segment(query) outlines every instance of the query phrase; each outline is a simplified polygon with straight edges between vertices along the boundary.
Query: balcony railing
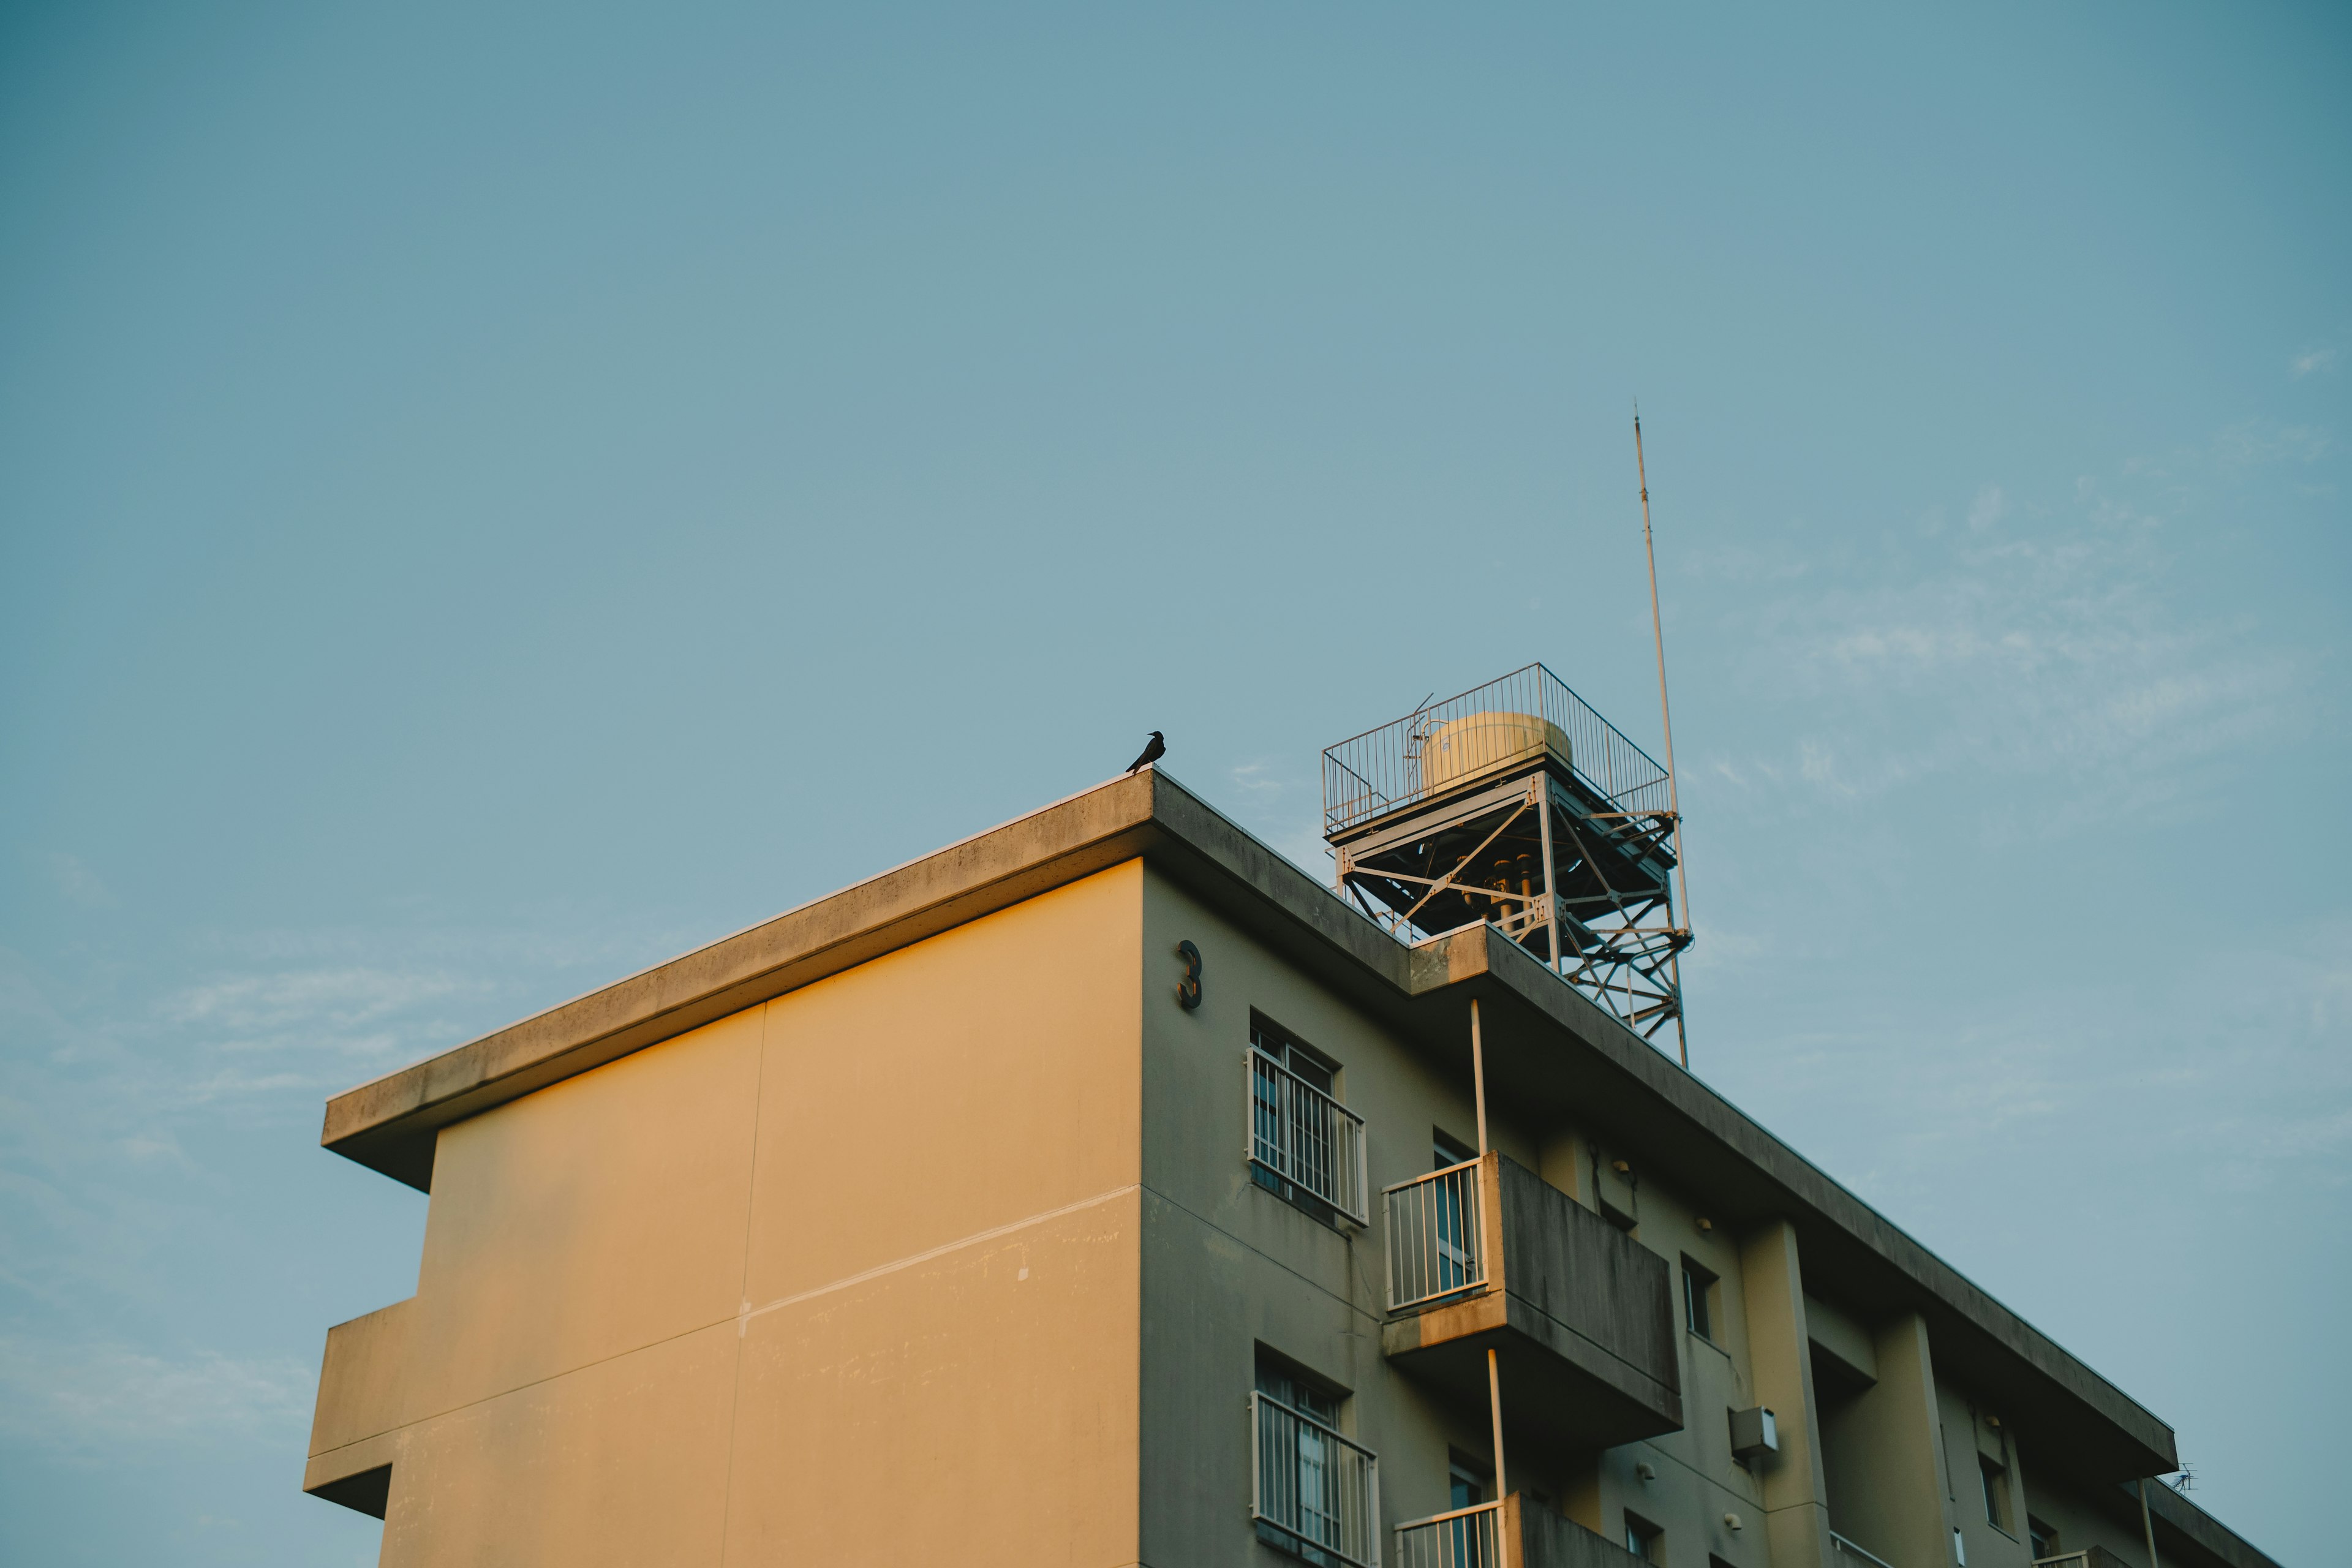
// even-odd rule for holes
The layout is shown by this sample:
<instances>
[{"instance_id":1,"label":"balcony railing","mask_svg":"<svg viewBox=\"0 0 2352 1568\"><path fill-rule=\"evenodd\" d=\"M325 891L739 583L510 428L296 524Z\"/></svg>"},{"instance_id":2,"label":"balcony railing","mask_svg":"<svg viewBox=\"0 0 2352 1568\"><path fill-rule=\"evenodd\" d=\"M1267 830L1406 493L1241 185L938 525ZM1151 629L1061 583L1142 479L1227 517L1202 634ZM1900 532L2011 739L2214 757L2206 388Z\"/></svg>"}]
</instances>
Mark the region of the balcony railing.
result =
<instances>
[{"instance_id":1,"label":"balcony railing","mask_svg":"<svg viewBox=\"0 0 2352 1568\"><path fill-rule=\"evenodd\" d=\"M1397 1568L1500 1568L1503 1562L1503 1504L1498 1500L1399 1525L1396 1530Z\"/></svg>"},{"instance_id":2,"label":"balcony railing","mask_svg":"<svg viewBox=\"0 0 2352 1568\"><path fill-rule=\"evenodd\" d=\"M1482 1162L1474 1160L1385 1189L1391 1310L1398 1310L1485 1285L1487 1276L1482 1239Z\"/></svg>"},{"instance_id":3,"label":"balcony railing","mask_svg":"<svg viewBox=\"0 0 2352 1568\"><path fill-rule=\"evenodd\" d=\"M1463 730L1517 732L1521 728L1535 738L1531 757L1549 743L1594 794L1626 813L1664 813L1672 805L1666 771L1539 663L1454 697L1424 705L1413 713L1328 748L1324 754L1324 810L1327 837L1404 806L1516 755L1508 746L1497 751L1494 734L1481 734L1478 753L1468 769L1425 755L1432 745L1442 746Z\"/></svg>"},{"instance_id":4,"label":"balcony railing","mask_svg":"<svg viewBox=\"0 0 2352 1568\"><path fill-rule=\"evenodd\" d=\"M1328 1094L1297 1076L1264 1052L1253 1047L1245 1052L1252 1100L1252 1127L1248 1157L1259 1166L1322 1202L1360 1227L1370 1225L1365 1198L1368 1191L1363 1120Z\"/></svg>"},{"instance_id":5,"label":"balcony railing","mask_svg":"<svg viewBox=\"0 0 2352 1568\"><path fill-rule=\"evenodd\" d=\"M1380 1568L1377 1456L1333 1429L1264 1393L1252 1394L1254 1459L1253 1518L1277 1536L1282 1545L1324 1568Z\"/></svg>"},{"instance_id":6,"label":"balcony railing","mask_svg":"<svg viewBox=\"0 0 2352 1568\"><path fill-rule=\"evenodd\" d=\"M1832 1531L1831 1535L1833 1555L1853 1568L1893 1568L1885 1560Z\"/></svg>"}]
</instances>

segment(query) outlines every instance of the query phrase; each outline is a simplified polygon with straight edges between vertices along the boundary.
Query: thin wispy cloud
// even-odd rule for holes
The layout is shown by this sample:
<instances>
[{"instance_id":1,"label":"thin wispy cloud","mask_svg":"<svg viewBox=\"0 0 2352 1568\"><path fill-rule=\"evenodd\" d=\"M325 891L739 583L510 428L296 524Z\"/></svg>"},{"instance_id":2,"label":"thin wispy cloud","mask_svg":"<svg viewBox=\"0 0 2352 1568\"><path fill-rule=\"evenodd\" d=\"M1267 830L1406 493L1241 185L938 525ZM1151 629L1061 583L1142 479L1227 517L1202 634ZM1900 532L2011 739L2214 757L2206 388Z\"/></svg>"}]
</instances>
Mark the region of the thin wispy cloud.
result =
<instances>
[{"instance_id":1,"label":"thin wispy cloud","mask_svg":"<svg viewBox=\"0 0 2352 1568\"><path fill-rule=\"evenodd\" d=\"M1765 710L1785 704L1792 717L1786 752L1724 757L1708 772L1727 783L1790 781L1825 801L1851 802L1928 780L1973 774L2031 783L2045 821L2073 825L2093 799L2105 813L2143 816L2179 811L2200 799L2200 768L2221 755L2279 736L2298 722L2306 669L2293 655L2231 623L2197 615L2194 584L2178 581L2164 525L2181 462L2165 472L2083 482L2063 506L2044 504L2024 518L2003 486L1982 486L1967 504L1968 528L1951 535L1911 536L1866 566L1777 576L1805 584L1728 613L1749 626L1759 656L1746 671ZM2203 472L2251 462L2300 460L2315 443L2297 430L2231 430L2200 455Z\"/></svg>"},{"instance_id":2,"label":"thin wispy cloud","mask_svg":"<svg viewBox=\"0 0 2352 1568\"><path fill-rule=\"evenodd\" d=\"M2291 357L2288 367L2290 375L2299 378L2333 370L2338 362L2339 353L2335 347L2313 345L2306 347Z\"/></svg>"},{"instance_id":3,"label":"thin wispy cloud","mask_svg":"<svg viewBox=\"0 0 2352 1568\"><path fill-rule=\"evenodd\" d=\"M316 1050L345 1057L378 1056L399 1048L404 1031L381 1026L393 1020L415 1019L421 1011L457 998L485 997L497 988L488 977L463 977L442 971L400 971L341 967L218 977L167 997L162 1010L172 1022L189 1027L217 1048L229 1051Z\"/></svg>"},{"instance_id":4,"label":"thin wispy cloud","mask_svg":"<svg viewBox=\"0 0 2352 1568\"><path fill-rule=\"evenodd\" d=\"M60 851L51 853L46 858L48 873L55 888L68 902L87 909L104 909L114 904L113 895L96 873L79 858L69 853Z\"/></svg>"},{"instance_id":5,"label":"thin wispy cloud","mask_svg":"<svg viewBox=\"0 0 2352 1568\"><path fill-rule=\"evenodd\" d=\"M206 1350L171 1359L118 1343L63 1342L0 1334L0 1431L41 1442L54 1451L72 1452L131 1444L215 1443L226 1438L263 1437L275 1441L297 1440L310 1419L315 1384L313 1368L290 1358L239 1359Z\"/></svg>"}]
</instances>

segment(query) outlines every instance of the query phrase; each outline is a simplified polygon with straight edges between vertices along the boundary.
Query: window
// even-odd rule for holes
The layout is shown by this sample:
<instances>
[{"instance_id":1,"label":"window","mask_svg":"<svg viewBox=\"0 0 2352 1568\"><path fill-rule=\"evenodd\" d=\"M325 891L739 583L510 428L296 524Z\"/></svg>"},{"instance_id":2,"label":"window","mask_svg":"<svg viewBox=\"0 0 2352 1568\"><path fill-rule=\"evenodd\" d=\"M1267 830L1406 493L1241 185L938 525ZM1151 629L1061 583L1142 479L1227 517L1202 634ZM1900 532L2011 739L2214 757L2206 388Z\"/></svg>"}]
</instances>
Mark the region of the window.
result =
<instances>
[{"instance_id":1,"label":"window","mask_svg":"<svg viewBox=\"0 0 2352 1568\"><path fill-rule=\"evenodd\" d=\"M1253 1014L1251 1047L1246 1054L1251 1094L1250 1169L1255 1183L1328 1223L1343 1217L1359 1226L1367 1224L1362 1122L1339 1100L1336 1065L1261 1016Z\"/></svg>"},{"instance_id":2,"label":"window","mask_svg":"<svg viewBox=\"0 0 2352 1568\"><path fill-rule=\"evenodd\" d=\"M1490 1500L1491 1478L1480 1468L1457 1457L1450 1467L1450 1510L1460 1510L1471 1508Z\"/></svg>"},{"instance_id":3,"label":"window","mask_svg":"<svg viewBox=\"0 0 2352 1568\"><path fill-rule=\"evenodd\" d=\"M1979 1465L1987 1519L1990 1523L2006 1531L2008 1528L2007 1479L2005 1468L1989 1458L1979 1455Z\"/></svg>"},{"instance_id":4,"label":"window","mask_svg":"<svg viewBox=\"0 0 2352 1568\"><path fill-rule=\"evenodd\" d=\"M1256 1370L1256 1390L1253 1398L1256 1459L1252 1510L1261 1540L1323 1568L1365 1568L1373 1559L1378 1527L1376 1458L1339 1431L1342 1394L1262 1353Z\"/></svg>"},{"instance_id":5,"label":"window","mask_svg":"<svg viewBox=\"0 0 2352 1568\"><path fill-rule=\"evenodd\" d=\"M1626 1551L1644 1562L1654 1563L1664 1563L1663 1531L1658 1527L1629 1511L1624 1514L1625 1533L1624 1542Z\"/></svg>"},{"instance_id":6,"label":"window","mask_svg":"<svg viewBox=\"0 0 2352 1568\"><path fill-rule=\"evenodd\" d=\"M2059 1554L2058 1531L2045 1521L2029 1515L2028 1528L2032 1558L2039 1561Z\"/></svg>"},{"instance_id":7,"label":"window","mask_svg":"<svg viewBox=\"0 0 2352 1568\"><path fill-rule=\"evenodd\" d=\"M1682 1279L1686 1325L1689 1332L1712 1343L1711 1291L1717 1277L1685 1256L1682 1260Z\"/></svg>"},{"instance_id":8,"label":"window","mask_svg":"<svg viewBox=\"0 0 2352 1568\"><path fill-rule=\"evenodd\" d=\"M1433 1171L1443 1170L1477 1159L1478 1155L1465 1143L1450 1136L1441 1130L1433 1129Z\"/></svg>"}]
</instances>

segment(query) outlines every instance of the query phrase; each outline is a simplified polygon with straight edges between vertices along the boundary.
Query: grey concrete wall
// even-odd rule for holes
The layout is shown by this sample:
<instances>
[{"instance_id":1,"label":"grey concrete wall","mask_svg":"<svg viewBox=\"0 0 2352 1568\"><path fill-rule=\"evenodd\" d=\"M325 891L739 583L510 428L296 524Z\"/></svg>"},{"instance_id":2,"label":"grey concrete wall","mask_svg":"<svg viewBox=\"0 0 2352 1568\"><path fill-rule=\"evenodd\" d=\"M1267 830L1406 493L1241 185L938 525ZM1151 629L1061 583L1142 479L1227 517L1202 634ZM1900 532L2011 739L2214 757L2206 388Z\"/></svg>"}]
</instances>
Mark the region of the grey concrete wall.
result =
<instances>
[{"instance_id":1,"label":"grey concrete wall","mask_svg":"<svg viewBox=\"0 0 2352 1568\"><path fill-rule=\"evenodd\" d=\"M1617 1364L1592 1368L1615 1386L1649 1388L1647 1403L1681 1424L1680 1373L1668 1266L1663 1259L1515 1161L1501 1158L1498 1163L1503 1274L1507 1289L1522 1297Z\"/></svg>"},{"instance_id":2,"label":"grey concrete wall","mask_svg":"<svg viewBox=\"0 0 2352 1568\"><path fill-rule=\"evenodd\" d=\"M1449 1453L1492 1460L1485 1413L1443 1407L1386 1365L1380 1348L1387 1291L1381 1223L1362 1233L1325 1225L1252 1182L1246 1161L1250 1105L1244 1058L1255 1008L1339 1065L1339 1098L1366 1121L1373 1204L1380 1187L1427 1173L1433 1127L1467 1141L1476 1136L1465 1038L1457 1071L1430 1061L1172 882L1154 874L1146 880L1143 929L1142 1165L1146 1193L1141 1357L1142 1560L1152 1564L1292 1563L1258 1542L1245 1515L1252 1485L1246 1402L1260 1344L1350 1394L1341 1425L1379 1454L1386 1526L1447 1509ZM1190 1012L1176 1004L1177 942L1192 941L1202 954L1202 1005ZM1496 1118L1492 1131L1506 1146L1526 1148L1520 1131Z\"/></svg>"},{"instance_id":3,"label":"grey concrete wall","mask_svg":"<svg viewBox=\"0 0 2352 1568\"><path fill-rule=\"evenodd\" d=\"M2027 1568L2032 1560L2023 1512L2017 1505L2016 1489L2020 1477L2002 1426L1988 1422L1987 1416L1999 1417L1952 1380L1939 1375L1936 1382L1936 1416L1947 1462L1950 1523L1960 1531L1969 1568ZM2008 1529L1994 1524L1989 1517L1980 1457L2001 1468Z\"/></svg>"}]
</instances>

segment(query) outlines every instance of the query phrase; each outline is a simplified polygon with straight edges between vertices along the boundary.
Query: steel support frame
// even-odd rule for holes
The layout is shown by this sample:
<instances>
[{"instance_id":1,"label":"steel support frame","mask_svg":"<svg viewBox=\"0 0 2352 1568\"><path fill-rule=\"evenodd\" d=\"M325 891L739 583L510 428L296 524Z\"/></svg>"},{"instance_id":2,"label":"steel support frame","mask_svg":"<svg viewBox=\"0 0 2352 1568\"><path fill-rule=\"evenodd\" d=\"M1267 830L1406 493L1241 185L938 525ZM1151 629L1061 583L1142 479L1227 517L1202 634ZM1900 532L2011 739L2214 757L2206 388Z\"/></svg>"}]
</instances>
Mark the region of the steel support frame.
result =
<instances>
[{"instance_id":1,"label":"steel support frame","mask_svg":"<svg viewBox=\"0 0 2352 1568\"><path fill-rule=\"evenodd\" d=\"M1643 887L1612 885L1611 867L1646 861L1674 836L1677 814L1589 810L1547 769L1539 769L1389 824L1335 849L1337 881L1371 918L1408 942L1444 934L1420 927L1415 920L1439 895L1453 889L1508 906L1500 918L1487 917L1508 939L1532 949L1534 933L1541 930L1549 967L1643 1037L1652 1039L1681 1013L1678 957L1690 937L1675 920L1673 881L1662 865ZM1542 890L1520 892L1468 879L1477 858L1531 808L1538 812ZM1393 862L1401 849L1501 813L1474 848L1414 871ZM1597 889L1572 895L1563 891L1571 869L1582 869ZM1393 901L1405 888L1418 893L1403 908Z\"/></svg>"}]
</instances>

